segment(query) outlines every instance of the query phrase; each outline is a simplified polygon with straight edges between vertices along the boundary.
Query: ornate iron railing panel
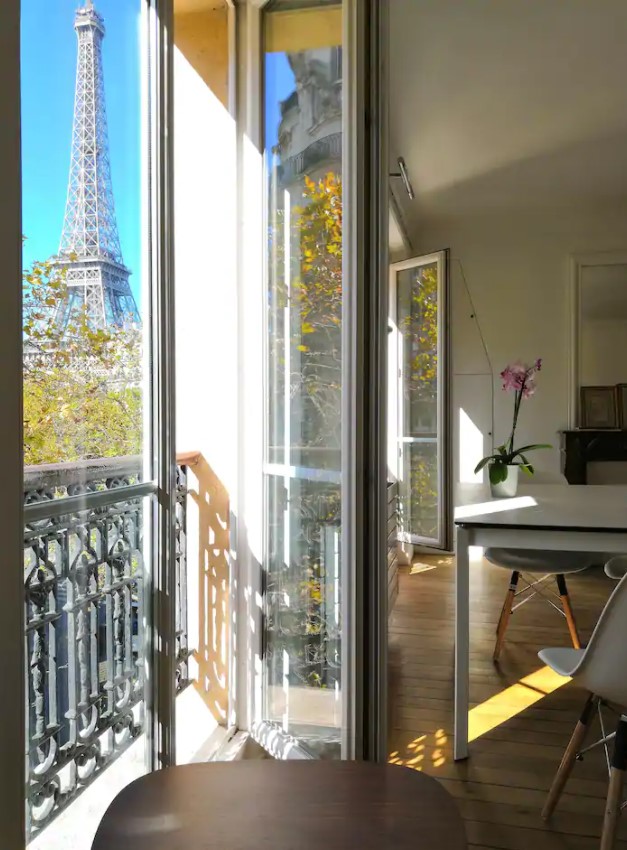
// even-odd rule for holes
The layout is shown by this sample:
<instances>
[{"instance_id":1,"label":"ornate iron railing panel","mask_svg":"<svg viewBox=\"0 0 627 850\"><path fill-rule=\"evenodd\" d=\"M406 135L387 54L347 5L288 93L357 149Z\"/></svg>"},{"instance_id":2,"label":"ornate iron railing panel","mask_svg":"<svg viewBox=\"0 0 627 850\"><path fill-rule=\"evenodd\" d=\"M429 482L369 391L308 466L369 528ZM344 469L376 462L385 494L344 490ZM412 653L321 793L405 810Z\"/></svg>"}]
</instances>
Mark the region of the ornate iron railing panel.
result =
<instances>
[{"instance_id":1,"label":"ornate iron railing panel","mask_svg":"<svg viewBox=\"0 0 627 850\"><path fill-rule=\"evenodd\" d=\"M336 132L316 140L300 152L284 160L279 167L280 178L284 184L292 181L322 164L328 161L333 162L337 165L337 161L341 157L342 139L342 132Z\"/></svg>"},{"instance_id":2,"label":"ornate iron railing panel","mask_svg":"<svg viewBox=\"0 0 627 850\"><path fill-rule=\"evenodd\" d=\"M177 694L189 684L189 658L190 652L188 643L187 586L187 467L178 465L177 470L176 507L176 544L175 567L176 593L175 603L176 655L176 682Z\"/></svg>"},{"instance_id":3,"label":"ornate iron railing panel","mask_svg":"<svg viewBox=\"0 0 627 850\"><path fill-rule=\"evenodd\" d=\"M268 541L266 572L265 651L269 685L281 684L285 681L284 659L289 657L289 672L287 678L290 684L332 689L340 684L341 667L340 554L341 501L339 484L294 478L288 503L283 479L273 475L267 479L269 513L272 519ZM285 551L290 551L289 561L285 561Z\"/></svg>"},{"instance_id":4,"label":"ornate iron railing panel","mask_svg":"<svg viewBox=\"0 0 627 850\"><path fill-rule=\"evenodd\" d=\"M94 462L25 470L25 505L55 501L55 515L26 524L24 539L24 555L28 829L31 837L45 826L134 742L144 729L144 661L143 652L144 592L143 535L146 500L121 491L119 500L58 515L58 498L121 488L138 483L140 466L137 457ZM177 668L177 684L187 677L185 514L185 470L180 469L177 491L177 641L183 673Z\"/></svg>"}]
</instances>

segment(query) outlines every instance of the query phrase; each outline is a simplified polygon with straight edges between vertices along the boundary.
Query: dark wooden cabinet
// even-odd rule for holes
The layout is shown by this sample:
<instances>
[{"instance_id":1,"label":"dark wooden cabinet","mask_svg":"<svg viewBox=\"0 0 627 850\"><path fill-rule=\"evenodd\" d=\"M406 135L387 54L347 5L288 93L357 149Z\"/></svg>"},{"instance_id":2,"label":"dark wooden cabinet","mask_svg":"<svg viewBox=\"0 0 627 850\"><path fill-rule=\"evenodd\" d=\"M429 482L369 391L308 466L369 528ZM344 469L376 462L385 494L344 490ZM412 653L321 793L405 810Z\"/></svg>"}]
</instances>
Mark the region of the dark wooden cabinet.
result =
<instances>
[{"instance_id":1,"label":"dark wooden cabinet","mask_svg":"<svg viewBox=\"0 0 627 850\"><path fill-rule=\"evenodd\" d=\"M587 464L591 462L627 462L627 431L614 429L610 430L576 429L562 432L562 451L564 458L564 474L569 484L587 484Z\"/></svg>"}]
</instances>

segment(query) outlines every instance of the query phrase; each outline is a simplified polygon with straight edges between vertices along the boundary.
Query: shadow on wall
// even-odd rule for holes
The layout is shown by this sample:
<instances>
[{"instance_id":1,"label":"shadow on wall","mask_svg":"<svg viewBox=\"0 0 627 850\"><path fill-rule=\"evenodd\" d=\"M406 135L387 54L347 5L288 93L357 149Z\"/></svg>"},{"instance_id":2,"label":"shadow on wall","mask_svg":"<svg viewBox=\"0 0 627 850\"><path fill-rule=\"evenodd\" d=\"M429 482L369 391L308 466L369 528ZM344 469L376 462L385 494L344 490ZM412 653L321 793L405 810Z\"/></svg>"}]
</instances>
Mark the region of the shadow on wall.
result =
<instances>
[{"instance_id":1,"label":"shadow on wall","mask_svg":"<svg viewBox=\"0 0 627 850\"><path fill-rule=\"evenodd\" d=\"M188 520L188 566L190 631L195 627L196 635L190 634L190 646L195 647L193 658L197 666L192 672L195 679L194 687L217 723L226 725L228 712L228 637L227 633L229 601L229 494L205 458L199 453L197 462L189 468L188 489L189 513L195 505L194 528ZM195 595L197 599L197 622L193 625ZM196 562L197 576L192 574Z\"/></svg>"},{"instance_id":2,"label":"shadow on wall","mask_svg":"<svg viewBox=\"0 0 627 850\"><path fill-rule=\"evenodd\" d=\"M228 3L207 2L193 5L187 0L175 0L174 5L175 26L174 31L174 41L177 48L208 87L220 101L224 107L228 107L229 41L228 36Z\"/></svg>"}]
</instances>

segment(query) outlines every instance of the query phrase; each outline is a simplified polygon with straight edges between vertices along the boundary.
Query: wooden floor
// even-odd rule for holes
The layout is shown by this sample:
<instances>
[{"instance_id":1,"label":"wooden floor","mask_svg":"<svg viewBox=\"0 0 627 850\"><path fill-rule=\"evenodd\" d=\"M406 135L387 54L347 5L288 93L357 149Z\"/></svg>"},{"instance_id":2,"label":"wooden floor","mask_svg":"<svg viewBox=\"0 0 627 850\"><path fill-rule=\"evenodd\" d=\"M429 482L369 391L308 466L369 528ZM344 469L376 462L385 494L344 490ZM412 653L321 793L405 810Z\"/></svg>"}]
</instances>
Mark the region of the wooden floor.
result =
<instances>
[{"instance_id":1,"label":"wooden floor","mask_svg":"<svg viewBox=\"0 0 627 850\"><path fill-rule=\"evenodd\" d=\"M499 666L492 664L495 628L508 584L508 573L481 560L471 564L471 705L489 719L488 728L470 746L471 758L456 764L452 757L452 698L454 607L454 565L451 557L424 557L401 570L399 594L390 618L390 656L389 757L392 762L408 766L437 777L457 801L464 818L470 847L516 850L598 850L608 778L601 749L590 754L577 766L550 826L541 821L540 809L586 696L571 682L544 696L543 667L536 652L544 646L570 645L564 618L537 598L513 615ZM570 577L569 587L582 640L586 642L604 604L615 585L600 569ZM627 848L627 815L625 811L617 847ZM527 707L519 705L537 699Z\"/></svg>"}]
</instances>

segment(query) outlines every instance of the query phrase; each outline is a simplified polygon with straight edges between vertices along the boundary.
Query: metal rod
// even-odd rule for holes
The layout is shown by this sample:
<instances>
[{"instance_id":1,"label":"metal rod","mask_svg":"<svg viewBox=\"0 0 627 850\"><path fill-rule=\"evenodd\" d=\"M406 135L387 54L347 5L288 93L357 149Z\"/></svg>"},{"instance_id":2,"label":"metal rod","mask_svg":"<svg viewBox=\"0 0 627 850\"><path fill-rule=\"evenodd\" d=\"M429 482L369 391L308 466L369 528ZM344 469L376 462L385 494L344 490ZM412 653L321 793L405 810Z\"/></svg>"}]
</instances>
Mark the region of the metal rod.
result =
<instances>
[{"instance_id":1,"label":"metal rod","mask_svg":"<svg viewBox=\"0 0 627 850\"><path fill-rule=\"evenodd\" d=\"M582 757L587 753L603 744L605 744L614 738L617 733L613 732L606 737L598 739L597 741L578 751L577 756Z\"/></svg>"},{"instance_id":2,"label":"metal rod","mask_svg":"<svg viewBox=\"0 0 627 850\"><path fill-rule=\"evenodd\" d=\"M603 736L602 741L604 749L606 759L608 774L609 775L611 771L611 764L609 750L607 744L609 737L606 732L604 723L603 719L601 701L598 704L598 712L600 724L601 731ZM612 737L616 737L616 732L614 732Z\"/></svg>"},{"instance_id":3,"label":"metal rod","mask_svg":"<svg viewBox=\"0 0 627 850\"><path fill-rule=\"evenodd\" d=\"M79 495L47 500L30 504L24 506L24 520L27 525L36 522L61 516L134 499L153 494L156 490L156 485L152 482L138 484L87 493Z\"/></svg>"},{"instance_id":4,"label":"metal rod","mask_svg":"<svg viewBox=\"0 0 627 850\"><path fill-rule=\"evenodd\" d=\"M405 161L403 157L399 157L397 161L398 162L399 172L390 173L390 177L401 178L410 200L415 199L415 194L409 176Z\"/></svg>"}]
</instances>

